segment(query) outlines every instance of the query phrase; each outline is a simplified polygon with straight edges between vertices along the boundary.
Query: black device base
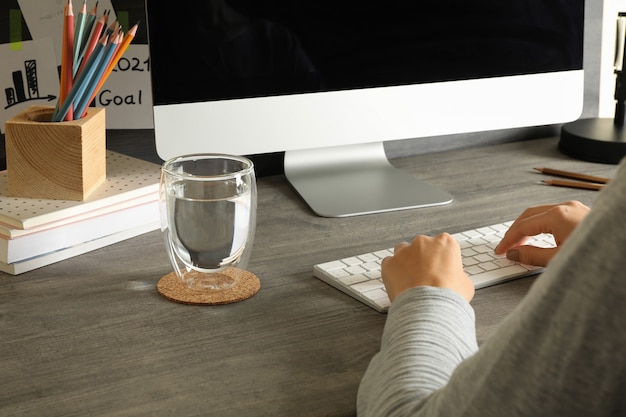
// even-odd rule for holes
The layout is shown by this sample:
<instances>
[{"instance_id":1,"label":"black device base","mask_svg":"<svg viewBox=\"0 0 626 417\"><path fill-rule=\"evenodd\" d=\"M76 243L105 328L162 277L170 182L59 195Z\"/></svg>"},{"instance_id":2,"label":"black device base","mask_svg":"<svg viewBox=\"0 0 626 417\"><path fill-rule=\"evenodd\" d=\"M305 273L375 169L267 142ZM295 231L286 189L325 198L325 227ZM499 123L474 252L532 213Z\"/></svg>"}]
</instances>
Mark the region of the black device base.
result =
<instances>
[{"instance_id":1,"label":"black device base","mask_svg":"<svg viewBox=\"0 0 626 417\"><path fill-rule=\"evenodd\" d=\"M562 126L560 139L558 147L561 152L572 157L586 161L611 164L618 164L626 154L626 128L615 126L613 118L591 118L589 119L580 119Z\"/></svg>"}]
</instances>

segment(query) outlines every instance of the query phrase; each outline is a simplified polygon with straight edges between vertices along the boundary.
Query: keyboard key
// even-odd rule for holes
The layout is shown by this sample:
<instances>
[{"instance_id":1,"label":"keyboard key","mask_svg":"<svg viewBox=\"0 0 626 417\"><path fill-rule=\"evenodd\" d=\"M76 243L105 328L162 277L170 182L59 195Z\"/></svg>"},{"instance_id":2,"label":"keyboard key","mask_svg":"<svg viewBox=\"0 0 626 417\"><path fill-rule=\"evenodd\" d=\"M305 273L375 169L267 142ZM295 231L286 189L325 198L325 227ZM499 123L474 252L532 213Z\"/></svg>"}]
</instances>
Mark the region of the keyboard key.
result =
<instances>
[{"instance_id":1,"label":"keyboard key","mask_svg":"<svg viewBox=\"0 0 626 417\"><path fill-rule=\"evenodd\" d=\"M484 270L478 264L467 267L463 270L470 276L482 273Z\"/></svg>"},{"instance_id":2,"label":"keyboard key","mask_svg":"<svg viewBox=\"0 0 626 417\"><path fill-rule=\"evenodd\" d=\"M469 230L471 231L467 231L460 233L470 239L476 238L482 236L482 234L475 230Z\"/></svg>"},{"instance_id":3,"label":"keyboard key","mask_svg":"<svg viewBox=\"0 0 626 417\"><path fill-rule=\"evenodd\" d=\"M484 245L489 243L487 240L483 239L482 235L481 237L476 237L469 240L470 243L474 246Z\"/></svg>"},{"instance_id":4,"label":"keyboard key","mask_svg":"<svg viewBox=\"0 0 626 417\"><path fill-rule=\"evenodd\" d=\"M493 251L489 246L488 244L485 244L481 245L477 245L472 249L478 253L483 254L488 253L492 253Z\"/></svg>"},{"instance_id":5,"label":"keyboard key","mask_svg":"<svg viewBox=\"0 0 626 417\"><path fill-rule=\"evenodd\" d=\"M494 260L493 262L500 267L503 268L516 264L515 262L508 259L504 257Z\"/></svg>"},{"instance_id":6,"label":"keyboard key","mask_svg":"<svg viewBox=\"0 0 626 417\"><path fill-rule=\"evenodd\" d=\"M518 264L514 264L500 269L494 270L471 276L470 278L477 289L488 285L492 285L496 283L502 282L514 276L521 276L529 272L529 270Z\"/></svg>"},{"instance_id":7,"label":"keyboard key","mask_svg":"<svg viewBox=\"0 0 626 417\"><path fill-rule=\"evenodd\" d=\"M486 271L495 270L493 269L498 269L498 267L495 263L491 262L485 262L480 264L480 268L481 268Z\"/></svg>"},{"instance_id":8,"label":"keyboard key","mask_svg":"<svg viewBox=\"0 0 626 417\"><path fill-rule=\"evenodd\" d=\"M368 271L377 270L378 270L381 268L380 263L376 262L369 262L361 265L361 267Z\"/></svg>"},{"instance_id":9,"label":"keyboard key","mask_svg":"<svg viewBox=\"0 0 626 417\"><path fill-rule=\"evenodd\" d=\"M351 274L361 274L367 272L361 265L355 265L345 268L345 271L349 272Z\"/></svg>"},{"instance_id":10,"label":"keyboard key","mask_svg":"<svg viewBox=\"0 0 626 417\"><path fill-rule=\"evenodd\" d=\"M393 250L385 249L387 250L384 250L373 252L373 254L382 260L383 259L386 257L394 255L393 254Z\"/></svg>"},{"instance_id":11,"label":"keyboard key","mask_svg":"<svg viewBox=\"0 0 626 417\"><path fill-rule=\"evenodd\" d=\"M373 270L365 273L364 275L370 279L378 279L382 278L381 271L379 270Z\"/></svg>"},{"instance_id":12,"label":"keyboard key","mask_svg":"<svg viewBox=\"0 0 626 417\"><path fill-rule=\"evenodd\" d=\"M462 261L464 267L468 267L474 265L476 265L480 262L473 257L464 257L463 256Z\"/></svg>"},{"instance_id":13,"label":"keyboard key","mask_svg":"<svg viewBox=\"0 0 626 417\"><path fill-rule=\"evenodd\" d=\"M338 279L350 276L351 274L347 271L343 269L330 269L332 270L327 270L327 274L328 274L332 277Z\"/></svg>"},{"instance_id":14,"label":"keyboard key","mask_svg":"<svg viewBox=\"0 0 626 417\"><path fill-rule=\"evenodd\" d=\"M320 268L324 270L328 270L341 269L347 267L345 266L347 265L340 261L333 261L325 263L319 265L319 269Z\"/></svg>"},{"instance_id":15,"label":"keyboard key","mask_svg":"<svg viewBox=\"0 0 626 417\"><path fill-rule=\"evenodd\" d=\"M502 235L506 232L512 223L513 222L508 222L508 223L492 225L490 227L497 231L502 233Z\"/></svg>"},{"instance_id":16,"label":"keyboard key","mask_svg":"<svg viewBox=\"0 0 626 417\"><path fill-rule=\"evenodd\" d=\"M362 263L362 261L357 257L349 257L351 258L347 258L340 260L344 263L349 266L358 265Z\"/></svg>"},{"instance_id":17,"label":"keyboard key","mask_svg":"<svg viewBox=\"0 0 626 417\"><path fill-rule=\"evenodd\" d=\"M378 300L387 298L388 300L388 296L385 290L381 289L374 289L376 290L365 292L363 295L367 297L372 300Z\"/></svg>"},{"instance_id":18,"label":"keyboard key","mask_svg":"<svg viewBox=\"0 0 626 417\"><path fill-rule=\"evenodd\" d=\"M366 263L370 262L374 262L378 260L379 260L379 258L373 254L364 254L357 257L363 262L367 262Z\"/></svg>"},{"instance_id":19,"label":"keyboard key","mask_svg":"<svg viewBox=\"0 0 626 417\"><path fill-rule=\"evenodd\" d=\"M471 247L468 247L461 250L461 253L463 257L472 257L478 254L478 252L473 249L475 248Z\"/></svg>"},{"instance_id":20,"label":"keyboard key","mask_svg":"<svg viewBox=\"0 0 626 417\"><path fill-rule=\"evenodd\" d=\"M377 299L372 301L379 307L377 309L380 311L387 311L390 306L391 303L385 292L385 297L383 298Z\"/></svg>"},{"instance_id":21,"label":"keyboard key","mask_svg":"<svg viewBox=\"0 0 626 417\"><path fill-rule=\"evenodd\" d=\"M362 282L352 285L351 288L358 292L363 293L374 290L384 288L384 284L380 281L376 280L369 280L365 282Z\"/></svg>"},{"instance_id":22,"label":"keyboard key","mask_svg":"<svg viewBox=\"0 0 626 417\"><path fill-rule=\"evenodd\" d=\"M358 283L362 282L369 281L369 278L362 274L357 274L353 275L348 275L344 277L339 278L339 281L346 285L351 286Z\"/></svg>"},{"instance_id":23,"label":"keyboard key","mask_svg":"<svg viewBox=\"0 0 626 417\"><path fill-rule=\"evenodd\" d=\"M474 257L479 263L490 262L494 260L494 257L487 253L484 253L484 252Z\"/></svg>"},{"instance_id":24,"label":"keyboard key","mask_svg":"<svg viewBox=\"0 0 626 417\"><path fill-rule=\"evenodd\" d=\"M482 236L495 234L497 231L497 230L490 227L483 227L475 230Z\"/></svg>"}]
</instances>

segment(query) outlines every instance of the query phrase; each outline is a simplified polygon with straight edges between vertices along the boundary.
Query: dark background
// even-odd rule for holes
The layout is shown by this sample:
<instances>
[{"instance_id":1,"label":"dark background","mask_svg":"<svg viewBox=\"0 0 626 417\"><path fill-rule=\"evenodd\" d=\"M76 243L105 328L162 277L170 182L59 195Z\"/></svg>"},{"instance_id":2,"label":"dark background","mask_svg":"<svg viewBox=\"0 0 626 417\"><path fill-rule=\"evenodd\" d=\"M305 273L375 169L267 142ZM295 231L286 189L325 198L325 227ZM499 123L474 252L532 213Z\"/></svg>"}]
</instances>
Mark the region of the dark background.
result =
<instances>
[{"instance_id":1,"label":"dark background","mask_svg":"<svg viewBox=\"0 0 626 417\"><path fill-rule=\"evenodd\" d=\"M116 12L127 12L129 17L129 22L131 25L135 23L140 22L137 34L133 42L139 44L147 44L147 34L144 3L144 0L110 0ZM9 43L10 41L9 26L5 23L9 21L9 10L14 9L19 9L19 5L17 0L2 0L2 5L0 8L0 44ZM22 18L22 40L32 40L31 36L25 21ZM88 0L87 5L89 9L94 6L96 0ZM73 2L75 13L78 2L75 0ZM98 18L103 10L101 6L98 11ZM48 0L39 0L43 2ZM127 30L130 28L123 28Z\"/></svg>"}]
</instances>

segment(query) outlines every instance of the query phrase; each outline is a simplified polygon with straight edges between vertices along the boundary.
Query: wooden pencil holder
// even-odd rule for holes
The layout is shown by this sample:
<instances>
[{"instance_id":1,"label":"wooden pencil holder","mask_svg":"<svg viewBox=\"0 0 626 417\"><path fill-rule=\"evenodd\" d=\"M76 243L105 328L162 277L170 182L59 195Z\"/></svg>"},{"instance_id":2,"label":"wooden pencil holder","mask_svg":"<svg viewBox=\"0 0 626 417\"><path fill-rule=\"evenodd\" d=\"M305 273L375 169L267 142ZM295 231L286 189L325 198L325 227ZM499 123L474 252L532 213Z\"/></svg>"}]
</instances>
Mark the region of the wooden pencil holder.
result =
<instances>
[{"instance_id":1,"label":"wooden pencil holder","mask_svg":"<svg viewBox=\"0 0 626 417\"><path fill-rule=\"evenodd\" d=\"M10 196L32 198L71 200L83 201L106 180L106 139L105 108L89 108L86 116L78 120L63 122L50 122L54 107L32 106L9 120L5 124L7 179L8 192Z\"/></svg>"}]
</instances>

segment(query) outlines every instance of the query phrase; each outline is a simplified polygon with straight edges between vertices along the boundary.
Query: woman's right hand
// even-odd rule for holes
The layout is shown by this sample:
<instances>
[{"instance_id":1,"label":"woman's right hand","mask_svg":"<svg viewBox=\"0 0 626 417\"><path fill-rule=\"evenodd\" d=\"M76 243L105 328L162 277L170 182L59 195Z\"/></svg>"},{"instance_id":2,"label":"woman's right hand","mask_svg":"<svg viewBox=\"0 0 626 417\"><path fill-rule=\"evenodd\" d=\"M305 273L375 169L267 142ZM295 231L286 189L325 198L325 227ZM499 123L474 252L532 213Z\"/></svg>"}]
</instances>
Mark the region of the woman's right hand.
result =
<instances>
[{"instance_id":1,"label":"woman's right hand","mask_svg":"<svg viewBox=\"0 0 626 417\"><path fill-rule=\"evenodd\" d=\"M546 266L571 233L589 212L590 208L577 201L570 201L559 204L532 207L525 210L513 223L495 250L496 254L506 254L508 259L530 265ZM543 233L548 233L553 235L557 245L555 248L542 248L526 245L526 241L531 237Z\"/></svg>"}]
</instances>

